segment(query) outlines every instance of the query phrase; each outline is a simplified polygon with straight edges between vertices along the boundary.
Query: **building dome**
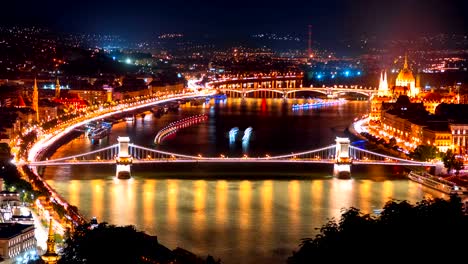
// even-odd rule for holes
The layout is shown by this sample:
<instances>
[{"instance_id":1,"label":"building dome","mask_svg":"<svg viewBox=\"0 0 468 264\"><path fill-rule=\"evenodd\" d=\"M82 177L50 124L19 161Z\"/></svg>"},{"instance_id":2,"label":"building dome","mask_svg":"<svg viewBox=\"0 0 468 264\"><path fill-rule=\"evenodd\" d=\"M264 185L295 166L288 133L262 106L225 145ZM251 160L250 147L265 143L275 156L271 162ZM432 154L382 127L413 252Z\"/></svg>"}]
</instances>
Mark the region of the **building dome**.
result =
<instances>
[{"instance_id":1,"label":"building dome","mask_svg":"<svg viewBox=\"0 0 468 264\"><path fill-rule=\"evenodd\" d=\"M405 68L401 70L398 75L397 78L398 81L410 82L414 82L415 80L414 76L413 75L411 70L407 68Z\"/></svg>"},{"instance_id":2,"label":"building dome","mask_svg":"<svg viewBox=\"0 0 468 264\"><path fill-rule=\"evenodd\" d=\"M419 92L419 88L415 87L415 79L411 70L409 69L407 61L407 57L405 56L404 66L403 68L399 73L396 79L395 85L398 86L407 87L409 91L409 95L412 97L416 97Z\"/></svg>"}]
</instances>

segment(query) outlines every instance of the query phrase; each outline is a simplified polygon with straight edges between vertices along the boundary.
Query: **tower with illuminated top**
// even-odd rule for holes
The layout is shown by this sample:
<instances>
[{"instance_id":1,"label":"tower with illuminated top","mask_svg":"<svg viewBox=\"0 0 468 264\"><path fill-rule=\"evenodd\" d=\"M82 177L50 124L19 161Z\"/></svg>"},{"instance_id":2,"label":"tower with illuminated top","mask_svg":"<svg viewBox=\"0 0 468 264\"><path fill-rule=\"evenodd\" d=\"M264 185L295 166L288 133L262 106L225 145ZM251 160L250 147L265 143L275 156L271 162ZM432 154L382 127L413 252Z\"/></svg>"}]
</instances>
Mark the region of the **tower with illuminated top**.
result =
<instances>
[{"instance_id":1,"label":"tower with illuminated top","mask_svg":"<svg viewBox=\"0 0 468 264\"><path fill-rule=\"evenodd\" d=\"M60 85L58 77L56 78L55 93L55 98L59 99L60 97Z\"/></svg>"},{"instance_id":2,"label":"tower with illuminated top","mask_svg":"<svg viewBox=\"0 0 468 264\"><path fill-rule=\"evenodd\" d=\"M52 219L50 219L49 230L47 242L47 249L46 253L41 256L42 260L47 264L56 264L60 258L60 256L56 253L55 248L55 240L52 225Z\"/></svg>"},{"instance_id":3,"label":"tower with illuminated top","mask_svg":"<svg viewBox=\"0 0 468 264\"><path fill-rule=\"evenodd\" d=\"M34 80L33 93L33 100L32 107L35 112L36 117L36 121L39 122L39 108L38 103L39 99L39 95L37 83L36 77Z\"/></svg>"}]
</instances>

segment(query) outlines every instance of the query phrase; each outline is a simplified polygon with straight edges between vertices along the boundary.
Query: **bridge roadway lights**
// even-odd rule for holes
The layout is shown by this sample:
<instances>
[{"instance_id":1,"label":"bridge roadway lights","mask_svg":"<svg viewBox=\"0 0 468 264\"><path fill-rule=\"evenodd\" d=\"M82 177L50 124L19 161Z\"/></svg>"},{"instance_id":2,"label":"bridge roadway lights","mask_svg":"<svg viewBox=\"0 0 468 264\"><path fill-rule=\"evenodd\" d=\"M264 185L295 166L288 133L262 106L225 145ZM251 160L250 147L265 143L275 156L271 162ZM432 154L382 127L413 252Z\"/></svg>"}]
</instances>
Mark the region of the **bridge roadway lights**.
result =
<instances>
[{"instance_id":1,"label":"bridge roadway lights","mask_svg":"<svg viewBox=\"0 0 468 264\"><path fill-rule=\"evenodd\" d=\"M131 171L130 169L133 159L128 153L129 147L130 138L128 137L118 137L119 146L119 150L118 155L116 159L116 177L119 179L127 179L131 178Z\"/></svg>"}]
</instances>

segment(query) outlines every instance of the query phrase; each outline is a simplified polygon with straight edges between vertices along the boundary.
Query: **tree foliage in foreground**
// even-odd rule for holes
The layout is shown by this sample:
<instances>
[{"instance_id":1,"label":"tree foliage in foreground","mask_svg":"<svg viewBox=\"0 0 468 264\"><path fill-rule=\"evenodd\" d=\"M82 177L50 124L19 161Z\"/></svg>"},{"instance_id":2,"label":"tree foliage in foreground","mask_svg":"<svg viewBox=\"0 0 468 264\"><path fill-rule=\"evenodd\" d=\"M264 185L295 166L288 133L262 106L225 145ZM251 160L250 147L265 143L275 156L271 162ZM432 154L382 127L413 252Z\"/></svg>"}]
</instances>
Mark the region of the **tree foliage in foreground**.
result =
<instances>
[{"instance_id":1,"label":"tree foliage in foreground","mask_svg":"<svg viewBox=\"0 0 468 264\"><path fill-rule=\"evenodd\" d=\"M137 231L134 226L118 226L110 225L104 222L93 228L88 223L77 227L71 237L66 240L66 245L61 253L61 257L59 264L65 263L69 264L78 263L98 264L105 263L133 264L146 263L158 263L203 264L213 264L220 263L220 261L216 262L213 257L209 256L205 260L186 250L178 248L172 251L159 243L155 236L150 236L141 231Z\"/></svg>"},{"instance_id":2,"label":"tree foliage in foreground","mask_svg":"<svg viewBox=\"0 0 468 264\"><path fill-rule=\"evenodd\" d=\"M460 170L463 169L463 159L459 158L457 158L456 154L450 149L448 149L447 152L444 153L442 157L442 160L445 167L447 168L448 174L450 174L453 168L456 172L456 175L458 175Z\"/></svg>"},{"instance_id":3,"label":"tree foliage in foreground","mask_svg":"<svg viewBox=\"0 0 468 264\"><path fill-rule=\"evenodd\" d=\"M410 153L410 157L416 160L421 161L425 161L423 162L429 161L436 158L438 154L438 150L437 147L430 145L420 145L415 148L413 152Z\"/></svg>"},{"instance_id":4,"label":"tree foliage in foreground","mask_svg":"<svg viewBox=\"0 0 468 264\"><path fill-rule=\"evenodd\" d=\"M419 264L424 260L434 261L434 257L443 257L447 260L457 259L458 255L465 251L466 245L463 241L468 236L468 216L464 214L461 199L453 195L449 200L439 199L430 200L426 199L413 205L405 201L388 201L379 216L372 216L368 214L363 214L359 209L349 208L343 212L339 221L331 220L320 228L320 233L314 238L303 239L298 251L293 253L288 259L288 264L311 263L339 263L339 261L366 263L380 260L401 262L402 260L417 259Z\"/></svg>"}]
</instances>

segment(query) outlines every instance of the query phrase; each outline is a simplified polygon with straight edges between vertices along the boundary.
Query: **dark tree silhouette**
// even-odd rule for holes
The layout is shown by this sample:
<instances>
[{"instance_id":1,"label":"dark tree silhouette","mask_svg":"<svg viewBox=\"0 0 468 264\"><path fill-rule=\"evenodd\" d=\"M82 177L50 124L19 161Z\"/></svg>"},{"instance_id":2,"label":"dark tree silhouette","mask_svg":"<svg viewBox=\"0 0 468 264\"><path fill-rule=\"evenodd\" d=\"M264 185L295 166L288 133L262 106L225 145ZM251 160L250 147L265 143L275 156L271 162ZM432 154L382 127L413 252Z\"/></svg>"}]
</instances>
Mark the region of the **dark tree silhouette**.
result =
<instances>
[{"instance_id":1,"label":"dark tree silhouette","mask_svg":"<svg viewBox=\"0 0 468 264\"><path fill-rule=\"evenodd\" d=\"M71 237L66 240L66 246L63 252L63 255L59 263L129 263L148 263L147 260L153 260L162 263L169 263L173 257L171 251L165 247L159 244L155 238L138 231L132 226L121 226L119 227L102 223L92 229L88 223L77 228Z\"/></svg>"},{"instance_id":2,"label":"dark tree silhouette","mask_svg":"<svg viewBox=\"0 0 468 264\"><path fill-rule=\"evenodd\" d=\"M438 151L437 147L429 145L420 145L416 147L414 151L410 153L410 157L416 160L423 161L429 161L437 157Z\"/></svg>"},{"instance_id":3,"label":"dark tree silhouette","mask_svg":"<svg viewBox=\"0 0 468 264\"><path fill-rule=\"evenodd\" d=\"M303 239L298 251L293 253L287 260L288 264L311 263L339 263L343 261L350 263L356 261L360 263L378 263L383 260L389 261L418 260L419 264L426 260L433 261L435 256L444 256L448 259L457 259L459 253L464 252L465 244L459 240L468 234L468 217L464 213L461 199L454 195L448 200L441 199L423 200L413 205L405 201L388 201L379 216L372 216L368 214L364 214L355 208L350 208L343 212L339 223L333 219L320 228L320 233L314 238Z\"/></svg>"},{"instance_id":4,"label":"dark tree silhouette","mask_svg":"<svg viewBox=\"0 0 468 264\"><path fill-rule=\"evenodd\" d=\"M177 248L173 251L158 243L157 238L136 230L134 226L118 226L110 225L104 222L93 228L89 223L78 226L75 231L65 242L66 246L61 253L62 257L59 261L59 264L64 263L70 264L77 263L85 263L89 264L108 263L131 264L155 263L166 264L164 263L193 264L212 264L221 263L219 259L216 263L213 257L209 256L204 259L182 248Z\"/></svg>"},{"instance_id":5,"label":"dark tree silhouette","mask_svg":"<svg viewBox=\"0 0 468 264\"><path fill-rule=\"evenodd\" d=\"M447 167L448 174L450 174L456 162L456 156L451 149L448 149L442 156L442 160L445 167L446 169Z\"/></svg>"}]
</instances>

